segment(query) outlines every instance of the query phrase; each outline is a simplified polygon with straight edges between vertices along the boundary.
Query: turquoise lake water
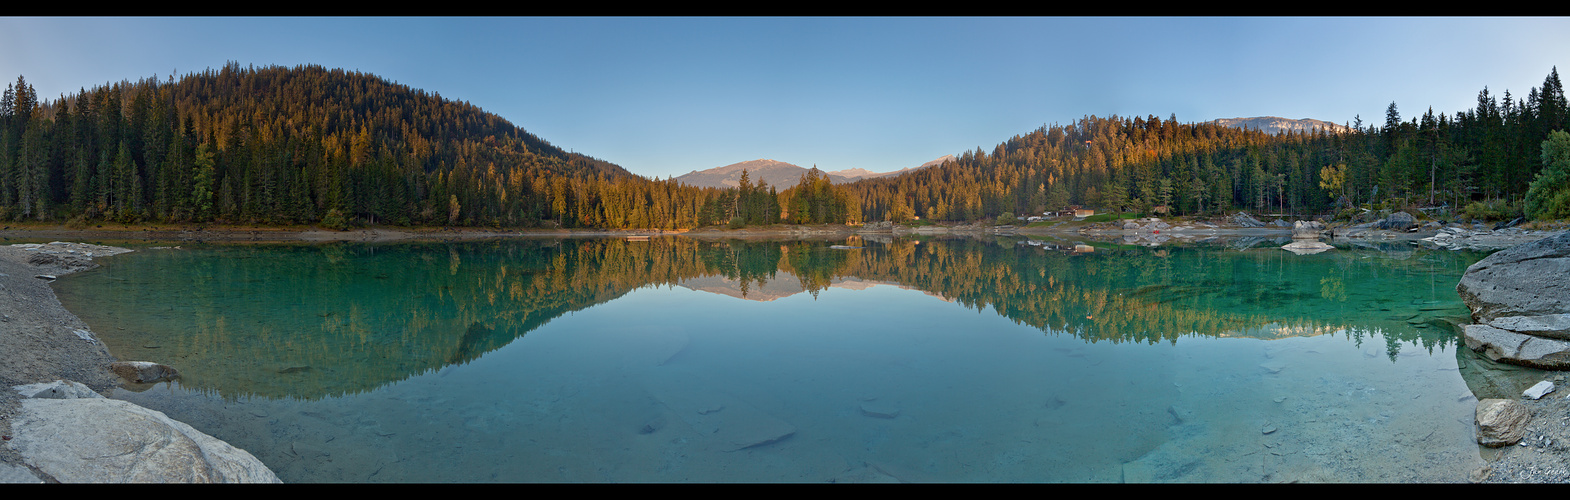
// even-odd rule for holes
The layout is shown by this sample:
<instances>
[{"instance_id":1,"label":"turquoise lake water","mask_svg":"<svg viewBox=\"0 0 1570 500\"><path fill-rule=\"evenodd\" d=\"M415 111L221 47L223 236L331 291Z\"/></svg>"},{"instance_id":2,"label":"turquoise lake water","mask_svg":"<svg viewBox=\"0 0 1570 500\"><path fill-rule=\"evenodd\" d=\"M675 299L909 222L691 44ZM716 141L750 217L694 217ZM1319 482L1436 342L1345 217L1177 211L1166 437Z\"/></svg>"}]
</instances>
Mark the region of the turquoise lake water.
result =
<instances>
[{"instance_id":1,"label":"turquoise lake water","mask_svg":"<svg viewBox=\"0 0 1570 500\"><path fill-rule=\"evenodd\" d=\"M1463 270L1485 254L1430 251L1402 246L1295 255L1267 243L1170 246L1040 244L1023 238L714 242L668 236L643 242L614 239L520 240L436 243L143 247L55 284L58 296L123 359L167 363L184 373L181 381L115 391L114 396L160 411L255 454L286 482L1020 482L1461 482L1484 461L1472 437L1476 400L1462 375L1468 354L1451 326L1468 315L1454 288Z\"/></svg>"}]
</instances>

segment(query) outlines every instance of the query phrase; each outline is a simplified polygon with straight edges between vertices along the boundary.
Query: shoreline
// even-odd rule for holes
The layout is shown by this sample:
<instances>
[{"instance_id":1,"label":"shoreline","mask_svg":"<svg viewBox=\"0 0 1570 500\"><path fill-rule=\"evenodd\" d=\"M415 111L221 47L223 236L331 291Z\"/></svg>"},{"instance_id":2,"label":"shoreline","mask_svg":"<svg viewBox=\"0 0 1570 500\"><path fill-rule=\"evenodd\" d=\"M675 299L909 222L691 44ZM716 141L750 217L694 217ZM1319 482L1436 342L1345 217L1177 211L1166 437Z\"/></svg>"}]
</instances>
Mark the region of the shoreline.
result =
<instances>
[{"instance_id":1,"label":"shoreline","mask_svg":"<svg viewBox=\"0 0 1570 500\"><path fill-rule=\"evenodd\" d=\"M1087 223L1062 219L1047 227L992 226L984 223L909 227L887 223L870 223L858 226L839 224L749 226L737 229L715 226L677 230L645 229L557 229L540 228L504 229L476 227L414 227L376 226L340 231L310 226L180 225L139 225L101 224L91 228L72 229L60 224L28 223L0 226L0 245L14 241L214 242L357 242L464 241L516 238L632 237L677 235L709 239L807 238L811 239L859 236L928 236L932 235L1015 236L1047 236L1060 239L1088 238L1093 240L1134 239L1145 243L1196 241L1216 237L1271 237L1292 234L1289 227L1243 227L1218 219L1188 219L1164 218L1173 225L1161 230L1119 228L1110 223ZM1429 240L1454 228L1472 229L1473 224L1451 224L1440 227L1426 227L1414 232L1346 227L1328 228L1321 238L1338 245L1364 242ZM1458 248L1499 249L1541 238L1565 229L1560 221L1547 229L1482 231ZM1429 248L1437 247L1426 241L1417 243Z\"/></svg>"},{"instance_id":2,"label":"shoreline","mask_svg":"<svg viewBox=\"0 0 1570 500\"><path fill-rule=\"evenodd\" d=\"M0 292L0 314L0 353L0 400L0 435L13 436L12 421L21 414L21 397L12 387L19 385L46 382L63 379L81 383L96 392L103 393L119 385L121 380L109 370L109 364L117 360L102 343L90 334L85 338L76 332L90 332L89 327L59 302L47 280L35 277L41 275L60 277L97 267L90 261L94 257L66 259L40 265L37 253L18 246L0 245ZM24 463L21 454L10 446L0 446L0 472L8 472L7 477L22 479L20 475L29 473L18 468L32 469ZM103 255L112 255L130 250L118 249ZM44 476L33 468L33 476Z\"/></svg>"},{"instance_id":3,"label":"shoreline","mask_svg":"<svg viewBox=\"0 0 1570 500\"><path fill-rule=\"evenodd\" d=\"M284 241L317 242L349 241L356 242L383 242L433 240L440 241L522 237L622 236L680 234L685 231L633 230L529 229L525 230L501 230L477 228L396 228L378 227L339 231L308 227L261 227L239 226L196 227L134 226L103 228L72 229L62 226L6 227L0 230L0 240L18 239L41 240L81 240L88 239L122 241L238 242L280 242Z\"/></svg>"}]
</instances>

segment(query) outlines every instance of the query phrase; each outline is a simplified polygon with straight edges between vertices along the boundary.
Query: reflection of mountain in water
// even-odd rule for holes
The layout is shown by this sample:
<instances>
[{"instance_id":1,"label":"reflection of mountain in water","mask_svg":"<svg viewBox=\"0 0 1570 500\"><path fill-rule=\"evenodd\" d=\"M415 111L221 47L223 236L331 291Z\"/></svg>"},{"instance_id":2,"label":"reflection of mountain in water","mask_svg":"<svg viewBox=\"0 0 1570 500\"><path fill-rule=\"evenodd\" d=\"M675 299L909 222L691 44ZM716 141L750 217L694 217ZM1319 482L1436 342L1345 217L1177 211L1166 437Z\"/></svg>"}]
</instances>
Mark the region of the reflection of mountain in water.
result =
<instances>
[{"instance_id":1,"label":"reflection of mountain in water","mask_svg":"<svg viewBox=\"0 0 1570 500\"><path fill-rule=\"evenodd\" d=\"M250 396L315 398L357 392L479 358L560 316L615 299L643 285L673 285L761 301L828 288L892 284L995 313L1050 333L1066 333L1091 342L1173 342L1185 336L1277 338L1342 332L1354 338L1381 332L1389 342L1418 341L1428 349L1455 342L1445 318L1467 314L1453 291L1454 282L1477 255L1409 250L1392 260L1379 253L1351 251L1299 256L1273 248L1242 251L1184 248L1102 247L1091 253L1056 251L1047 246L974 239L855 241L858 250L829 249L830 242L703 241L686 238L656 238L642 243L615 239L524 240L465 243L218 248L208 251L139 252L125 262L66 282L64 289L96 283L87 295L118 299L73 306L68 292L61 298L99 332L127 331L127 338L105 338L120 358L171 361L189 375L182 383L229 397ZM1414 289L1433 289L1430 298L1412 299Z\"/></svg>"},{"instance_id":2,"label":"reflection of mountain in water","mask_svg":"<svg viewBox=\"0 0 1570 500\"><path fill-rule=\"evenodd\" d=\"M799 278L788 272L779 272L771 279L760 284L747 284L741 280L714 275L688 279L680 282L680 286L693 290L707 292L747 300L768 302L809 291ZM914 289L892 282L867 280L851 277L838 277L830 280L827 287L854 290L861 290L880 285L887 285L905 289ZM953 301L938 294L922 291L929 295L947 301Z\"/></svg>"}]
</instances>

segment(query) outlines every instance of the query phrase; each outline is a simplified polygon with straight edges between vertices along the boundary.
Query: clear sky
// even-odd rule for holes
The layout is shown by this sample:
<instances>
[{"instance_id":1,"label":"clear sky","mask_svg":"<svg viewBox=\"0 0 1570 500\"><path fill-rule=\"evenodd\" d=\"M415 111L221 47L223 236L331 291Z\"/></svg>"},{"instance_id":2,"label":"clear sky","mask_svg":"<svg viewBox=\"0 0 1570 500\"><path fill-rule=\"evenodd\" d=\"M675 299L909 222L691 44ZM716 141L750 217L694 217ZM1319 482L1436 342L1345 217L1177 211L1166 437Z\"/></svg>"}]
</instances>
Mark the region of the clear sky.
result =
<instances>
[{"instance_id":1,"label":"clear sky","mask_svg":"<svg viewBox=\"0 0 1570 500\"><path fill-rule=\"evenodd\" d=\"M1383 123L1386 107L1394 100L1405 120L1428 109L1449 114L1474 107L1479 90L1523 98L1557 65L1570 66L1570 18L437 18L33 18L0 18L0 79L11 83L20 74L46 99L115 81L193 73L232 61L255 66L312 64L365 72L479 106L565 149L611 161L639 174L661 178L763 157L832 171L851 167L887 172L979 147L985 149L1049 123L1067 124L1086 115L1175 116L1182 122L1261 116Z\"/></svg>"}]
</instances>

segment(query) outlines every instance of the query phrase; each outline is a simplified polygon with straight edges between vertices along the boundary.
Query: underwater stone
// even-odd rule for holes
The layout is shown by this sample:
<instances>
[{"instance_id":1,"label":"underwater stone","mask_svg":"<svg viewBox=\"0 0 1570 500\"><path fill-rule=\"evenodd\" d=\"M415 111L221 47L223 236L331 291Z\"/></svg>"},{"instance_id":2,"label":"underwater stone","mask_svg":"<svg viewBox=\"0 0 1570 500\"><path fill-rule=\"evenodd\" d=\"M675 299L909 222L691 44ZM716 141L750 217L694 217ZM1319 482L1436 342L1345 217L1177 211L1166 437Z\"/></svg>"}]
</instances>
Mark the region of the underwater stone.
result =
<instances>
[{"instance_id":1,"label":"underwater stone","mask_svg":"<svg viewBox=\"0 0 1570 500\"><path fill-rule=\"evenodd\" d=\"M863 414L870 417L889 419L895 418L899 415L900 410L890 405L878 403L874 401L864 402L860 405L860 409Z\"/></svg>"},{"instance_id":2,"label":"underwater stone","mask_svg":"<svg viewBox=\"0 0 1570 500\"><path fill-rule=\"evenodd\" d=\"M154 383L174 379L180 376L177 370L166 365L142 361L129 361L127 362L115 362L110 364L110 370L117 375L128 381L136 383Z\"/></svg>"}]
</instances>

